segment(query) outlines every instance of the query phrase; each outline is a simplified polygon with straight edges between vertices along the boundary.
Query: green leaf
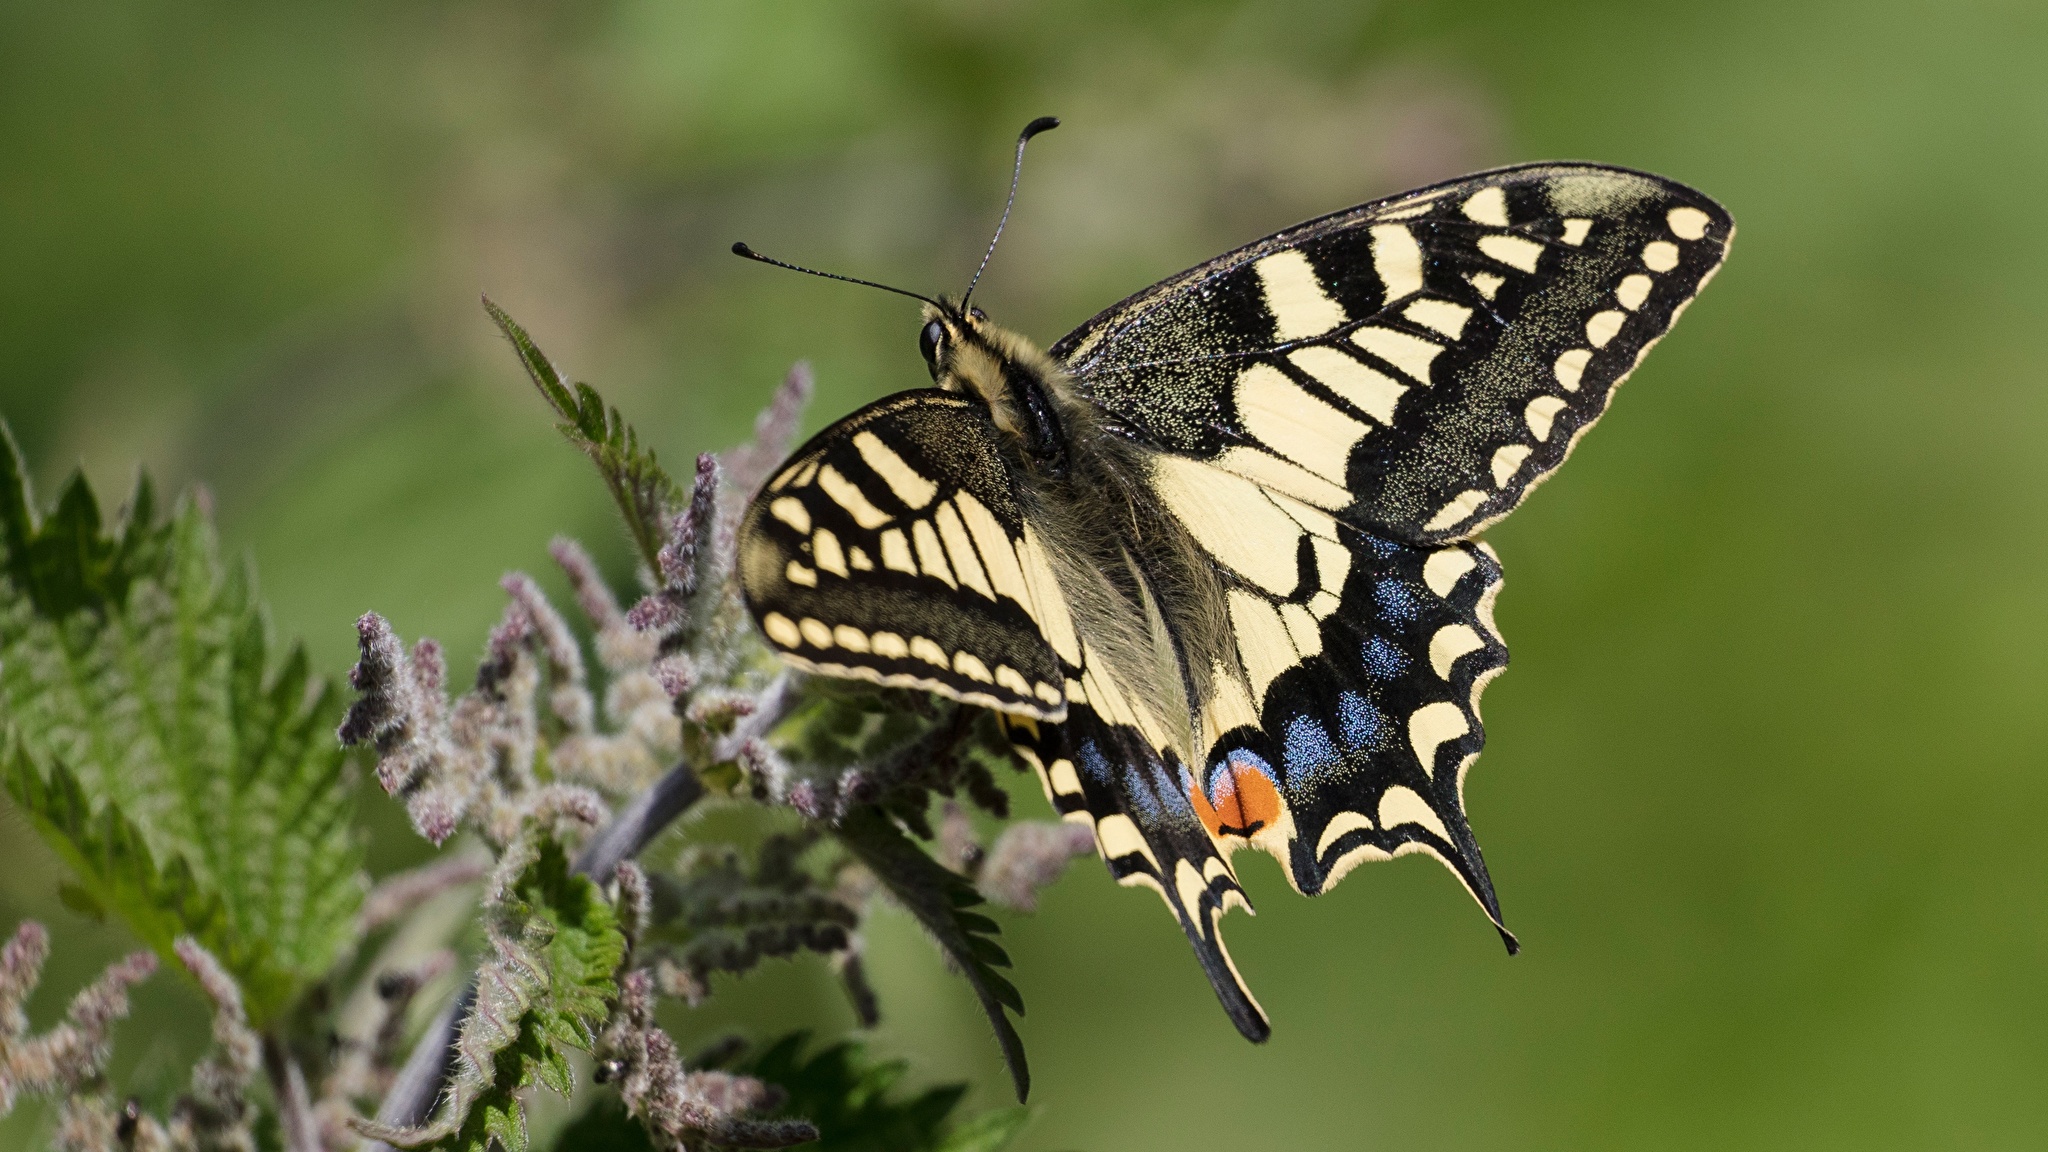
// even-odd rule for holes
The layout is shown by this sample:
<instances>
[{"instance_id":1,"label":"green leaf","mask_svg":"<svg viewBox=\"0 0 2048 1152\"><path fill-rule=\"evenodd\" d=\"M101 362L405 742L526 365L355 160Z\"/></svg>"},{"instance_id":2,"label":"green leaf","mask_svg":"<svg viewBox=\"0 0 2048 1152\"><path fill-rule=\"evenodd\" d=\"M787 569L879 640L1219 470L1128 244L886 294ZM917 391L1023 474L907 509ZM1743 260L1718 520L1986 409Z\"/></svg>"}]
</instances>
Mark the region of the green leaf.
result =
<instances>
[{"instance_id":1,"label":"green leaf","mask_svg":"<svg viewBox=\"0 0 2048 1152\"><path fill-rule=\"evenodd\" d=\"M557 430L594 462L609 489L649 570L660 571L659 553L672 512L686 501L687 495L657 462L654 452L639 443L635 430L588 384L568 385L522 327L486 296L482 304L514 348L533 383L560 417Z\"/></svg>"},{"instance_id":2,"label":"green leaf","mask_svg":"<svg viewBox=\"0 0 2048 1152\"><path fill-rule=\"evenodd\" d=\"M522 1152L528 1140L520 1090L539 1083L567 1096L575 1085L564 1047L589 1049L617 991L612 975L625 958L625 942L612 905L589 878L572 872L565 851L553 837L529 830L530 842L507 849L506 860L529 859L516 878L486 912L500 956L479 970L477 999L457 1038L457 1066L439 1119L428 1127L411 1130L366 1129L370 1134L400 1147L448 1152L490 1152L493 1140L508 1152Z\"/></svg>"},{"instance_id":3,"label":"green leaf","mask_svg":"<svg viewBox=\"0 0 2048 1152\"><path fill-rule=\"evenodd\" d=\"M968 881L939 864L910 840L885 813L869 805L853 809L834 830L840 839L910 913L916 917L968 980L993 1028L1020 1102L1028 1096L1029 1074L1022 1043L1004 1008L1023 1014L1021 995L994 967L1009 967L1008 956L988 938L1000 931L992 920L964 910L984 902Z\"/></svg>"},{"instance_id":4,"label":"green leaf","mask_svg":"<svg viewBox=\"0 0 2048 1152\"><path fill-rule=\"evenodd\" d=\"M330 966L352 939L361 857L343 754L332 734L340 712L339 696L312 676L303 650L294 647L272 668L266 618L248 568L223 565L212 525L200 502L187 497L159 524L153 490L145 476L111 532L84 477L68 480L53 512L39 520L20 454L0 424L0 721L12 736L3 765L8 792L74 870L79 888L171 960L170 941L183 932L199 938L243 984L251 1021L261 1027Z\"/></svg>"},{"instance_id":5,"label":"green leaf","mask_svg":"<svg viewBox=\"0 0 2048 1152\"><path fill-rule=\"evenodd\" d=\"M171 947L178 936L191 935L214 954L241 982L246 1004L283 1004L293 991L290 974L278 966L267 942L236 933L222 896L201 884L181 856L160 869L141 831L113 801L94 807L78 779L59 761L40 771L17 743L0 764L0 776L10 797L79 879L59 892L68 905L75 901L118 915L131 931L160 955L176 956Z\"/></svg>"},{"instance_id":6,"label":"green leaf","mask_svg":"<svg viewBox=\"0 0 2048 1152\"><path fill-rule=\"evenodd\" d=\"M1019 1134L1030 1119L1031 1113L1029 1109L1020 1106L1004 1109L992 1110L959 1127L938 1147L937 1152L998 1152L1005 1147Z\"/></svg>"},{"instance_id":7,"label":"green leaf","mask_svg":"<svg viewBox=\"0 0 2048 1152\"><path fill-rule=\"evenodd\" d=\"M891 1091L908 1070L901 1061L873 1062L858 1043L841 1042L804 1057L809 1034L798 1032L782 1038L736 1070L784 1088L789 1097L780 1112L809 1120L819 1129L819 1152L997 1152L1021 1127L1029 1113L1023 1108L999 1110L955 1127L949 1121L966 1092L965 1084L937 1085L913 1096L899 1097Z\"/></svg>"}]
</instances>

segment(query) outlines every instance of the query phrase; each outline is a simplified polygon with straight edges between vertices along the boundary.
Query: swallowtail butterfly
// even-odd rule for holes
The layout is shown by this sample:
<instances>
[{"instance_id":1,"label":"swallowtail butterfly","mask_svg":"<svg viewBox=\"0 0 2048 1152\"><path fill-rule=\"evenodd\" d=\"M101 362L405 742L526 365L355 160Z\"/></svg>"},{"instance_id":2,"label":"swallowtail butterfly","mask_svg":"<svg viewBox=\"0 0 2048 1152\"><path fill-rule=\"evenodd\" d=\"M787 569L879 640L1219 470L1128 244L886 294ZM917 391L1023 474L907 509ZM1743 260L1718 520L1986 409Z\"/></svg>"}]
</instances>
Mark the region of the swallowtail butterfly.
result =
<instances>
[{"instance_id":1,"label":"swallowtail butterfly","mask_svg":"<svg viewBox=\"0 0 2048 1152\"><path fill-rule=\"evenodd\" d=\"M882 399L827 428L796 452L756 496L741 526L738 569L759 628L790 663L816 673L923 689L997 711L1059 814L1090 826L1114 878L1157 891L1184 931L1230 1017L1248 1039L1265 1039L1270 1025L1223 947L1219 919L1245 899L1230 858L1248 845L1274 854L1300 893L1320 894L1361 863L1417 852L1437 857L1460 879L1514 950L1462 803L1463 780L1483 746L1479 694L1508 661L1493 615L1502 566L1480 535L1562 463L1619 385L1719 267L1735 230L1726 210L1699 192L1658 176L1602 165L1551 162L1488 171L1333 213L1242 247L1128 297L1043 350L961 301L924 298L921 350L935 385Z\"/></svg>"}]
</instances>

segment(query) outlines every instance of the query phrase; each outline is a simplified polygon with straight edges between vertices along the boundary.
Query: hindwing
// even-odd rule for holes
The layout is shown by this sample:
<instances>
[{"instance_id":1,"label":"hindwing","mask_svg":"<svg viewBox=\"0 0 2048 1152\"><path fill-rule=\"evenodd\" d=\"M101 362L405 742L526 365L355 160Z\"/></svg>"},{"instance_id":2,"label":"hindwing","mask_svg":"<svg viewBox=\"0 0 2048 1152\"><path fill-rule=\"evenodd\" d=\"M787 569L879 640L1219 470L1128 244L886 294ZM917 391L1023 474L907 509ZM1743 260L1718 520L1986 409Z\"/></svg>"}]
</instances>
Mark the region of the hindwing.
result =
<instances>
[{"instance_id":1,"label":"hindwing","mask_svg":"<svg viewBox=\"0 0 2048 1152\"><path fill-rule=\"evenodd\" d=\"M1094 831L1099 853L1118 884L1153 888L1182 927L1223 1007L1244 1036L1261 1042L1271 1034L1269 1022L1231 959L1222 939L1220 919L1231 906L1252 907L1219 844L1206 828L1191 797L1190 776L1171 749L1157 747L1139 728L1109 720L1103 713L1118 706L1106 700L1070 703L1067 722L1055 726L1011 717L1007 722L1014 748L1035 770L1049 801L1064 819L1084 823ZM1090 678L1104 697L1116 694L1117 688Z\"/></svg>"},{"instance_id":2,"label":"hindwing","mask_svg":"<svg viewBox=\"0 0 2048 1152\"><path fill-rule=\"evenodd\" d=\"M1484 173L1324 217L1239 249L1155 286L1101 313L1050 350L1127 437L1253 480L1318 507L1355 526L1421 543L1465 539L1511 511L1603 412L1612 393L1721 263L1734 229L1729 215L1705 195L1660 177L1602 166L1552 163Z\"/></svg>"},{"instance_id":3,"label":"hindwing","mask_svg":"<svg viewBox=\"0 0 2048 1152\"><path fill-rule=\"evenodd\" d=\"M792 456L749 508L740 530L739 574L750 610L770 642L795 664L819 673L937 691L963 701L1056 721L1065 714L1064 678L1040 620L1052 619L1054 636L1073 632L1037 536L1026 523L985 407L937 389L898 393L827 428Z\"/></svg>"}]
</instances>

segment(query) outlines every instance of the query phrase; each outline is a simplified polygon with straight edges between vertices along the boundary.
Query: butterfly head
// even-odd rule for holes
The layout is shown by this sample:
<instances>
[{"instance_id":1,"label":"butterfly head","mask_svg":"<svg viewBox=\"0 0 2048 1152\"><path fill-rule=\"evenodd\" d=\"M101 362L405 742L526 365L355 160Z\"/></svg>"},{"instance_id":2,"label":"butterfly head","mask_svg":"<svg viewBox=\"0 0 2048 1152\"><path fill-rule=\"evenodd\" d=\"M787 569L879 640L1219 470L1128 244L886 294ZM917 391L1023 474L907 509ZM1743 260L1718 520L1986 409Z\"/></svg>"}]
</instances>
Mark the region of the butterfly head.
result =
<instances>
[{"instance_id":1,"label":"butterfly head","mask_svg":"<svg viewBox=\"0 0 2048 1152\"><path fill-rule=\"evenodd\" d=\"M997 427L1017 440L1026 455L1058 471L1064 468L1064 447L1056 401L1063 378L1054 362L1030 340L992 323L978 306L962 308L947 299L924 306L918 346L934 382L942 389L982 401Z\"/></svg>"}]
</instances>

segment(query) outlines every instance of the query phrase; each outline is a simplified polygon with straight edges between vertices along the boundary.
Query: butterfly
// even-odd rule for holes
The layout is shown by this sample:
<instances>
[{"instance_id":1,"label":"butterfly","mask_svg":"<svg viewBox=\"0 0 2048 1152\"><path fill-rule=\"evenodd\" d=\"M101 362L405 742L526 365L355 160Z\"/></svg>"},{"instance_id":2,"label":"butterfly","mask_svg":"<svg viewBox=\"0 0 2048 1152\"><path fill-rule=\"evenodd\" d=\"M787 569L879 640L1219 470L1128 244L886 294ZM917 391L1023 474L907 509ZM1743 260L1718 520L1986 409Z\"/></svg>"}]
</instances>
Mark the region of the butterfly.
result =
<instances>
[{"instance_id":1,"label":"butterfly","mask_svg":"<svg viewBox=\"0 0 2048 1152\"><path fill-rule=\"evenodd\" d=\"M1516 951L1464 811L1463 783L1484 742L1479 697L1509 656L1493 618L1502 565L1480 536L1561 465L1621 383L1721 265L1734 231L1730 214L1702 193L1658 176L1605 165L1549 162L1486 171L1323 216L1227 253L1124 299L1043 350L962 300L924 298L919 348L935 386L891 395L830 426L793 454L756 495L742 522L737 564L745 598L763 634L790 664L820 674L923 689L996 711L1061 817L1088 825L1115 880L1155 890L1180 925L1232 1022L1254 1042L1269 1035L1269 1022L1224 947L1219 920L1233 906L1250 907L1231 860L1247 846L1271 852L1299 893L1320 894L1361 863L1421 852L1446 864Z\"/></svg>"}]
</instances>

